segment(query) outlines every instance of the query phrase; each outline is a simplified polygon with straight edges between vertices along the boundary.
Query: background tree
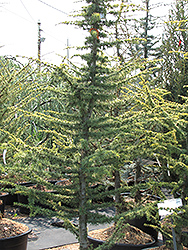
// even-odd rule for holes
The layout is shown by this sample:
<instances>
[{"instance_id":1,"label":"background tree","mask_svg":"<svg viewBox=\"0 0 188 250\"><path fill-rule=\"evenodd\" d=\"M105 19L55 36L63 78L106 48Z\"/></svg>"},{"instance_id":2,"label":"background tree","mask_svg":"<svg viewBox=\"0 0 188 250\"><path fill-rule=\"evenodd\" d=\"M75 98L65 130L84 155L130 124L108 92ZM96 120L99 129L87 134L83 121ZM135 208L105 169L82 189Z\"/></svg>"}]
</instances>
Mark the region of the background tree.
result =
<instances>
[{"instance_id":1,"label":"background tree","mask_svg":"<svg viewBox=\"0 0 188 250\"><path fill-rule=\"evenodd\" d=\"M142 13L143 12L145 12L145 17L141 17L140 19L135 19L133 20L134 24L132 24L133 28L135 31L135 36L136 36L141 39L134 46L134 44L130 46L130 50L129 54L133 55L136 54L140 57L144 59L155 59L157 55L157 45L159 42L159 37L157 37L153 34L157 24L157 21L158 17L154 17L151 13L152 8L151 8L150 4L151 0L144 0L142 8L143 8L141 13L141 11L137 14L142 15Z\"/></svg>"},{"instance_id":2,"label":"background tree","mask_svg":"<svg viewBox=\"0 0 188 250\"><path fill-rule=\"evenodd\" d=\"M181 0L175 3L170 11L169 18L165 25L165 30L163 36L162 44L160 50L162 62L159 80L163 85L165 89L169 90L169 94L165 97L169 100L174 101L180 103L184 102L183 96L187 96L187 87L186 89L187 81L187 59L184 55L186 52L188 47L187 36L187 10L188 5L187 1Z\"/></svg>"},{"instance_id":3,"label":"background tree","mask_svg":"<svg viewBox=\"0 0 188 250\"><path fill-rule=\"evenodd\" d=\"M0 60L1 83L0 108L0 126L1 134L0 132L1 150L6 150L7 152L6 158L10 157L8 148L11 141L11 135L15 135L17 133L21 135L23 131L22 130L24 125L19 123L19 116L18 112L11 110L22 105L22 98L26 95L28 86L30 86L34 79L33 77L35 70L32 66L32 58L28 63L24 65L19 62L16 58L9 57L1 57ZM1 167L4 168L3 165L5 164L1 164ZM3 158L0 162L3 163ZM17 131L19 127L19 132Z\"/></svg>"},{"instance_id":4,"label":"background tree","mask_svg":"<svg viewBox=\"0 0 188 250\"><path fill-rule=\"evenodd\" d=\"M188 47L187 38L187 17L188 5L187 1L181 0L173 4L169 13L169 18L165 25L165 30L162 43L161 50L161 58L163 59L161 63L161 68L158 80L158 83L164 87L168 92L166 95L166 99L176 103L176 105L182 104L184 108L185 101L187 98L187 63L186 52ZM181 146L181 152L174 153L173 158L178 162L176 167L177 173L180 178L179 182L185 184L186 168L187 163L186 158L187 152L187 126L185 125L181 128L184 132L184 136L177 137L178 142ZM187 119L185 114L183 119ZM184 197L183 193L181 197Z\"/></svg>"}]
</instances>

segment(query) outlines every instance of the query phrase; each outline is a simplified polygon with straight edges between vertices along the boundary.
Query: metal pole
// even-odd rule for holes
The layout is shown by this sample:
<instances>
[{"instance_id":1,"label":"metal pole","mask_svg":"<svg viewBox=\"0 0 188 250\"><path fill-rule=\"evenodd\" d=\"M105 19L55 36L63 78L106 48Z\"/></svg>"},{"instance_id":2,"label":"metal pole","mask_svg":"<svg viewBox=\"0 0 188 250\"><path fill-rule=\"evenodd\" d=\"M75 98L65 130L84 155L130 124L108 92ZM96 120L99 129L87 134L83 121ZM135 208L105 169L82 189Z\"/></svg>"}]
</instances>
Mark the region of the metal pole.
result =
<instances>
[{"instance_id":1,"label":"metal pole","mask_svg":"<svg viewBox=\"0 0 188 250\"><path fill-rule=\"evenodd\" d=\"M39 20L38 22L38 63L39 73L41 70L41 27L40 29L41 24Z\"/></svg>"},{"instance_id":2,"label":"metal pole","mask_svg":"<svg viewBox=\"0 0 188 250\"><path fill-rule=\"evenodd\" d=\"M67 59L69 65L69 39L67 37Z\"/></svg>"}]
</instances>

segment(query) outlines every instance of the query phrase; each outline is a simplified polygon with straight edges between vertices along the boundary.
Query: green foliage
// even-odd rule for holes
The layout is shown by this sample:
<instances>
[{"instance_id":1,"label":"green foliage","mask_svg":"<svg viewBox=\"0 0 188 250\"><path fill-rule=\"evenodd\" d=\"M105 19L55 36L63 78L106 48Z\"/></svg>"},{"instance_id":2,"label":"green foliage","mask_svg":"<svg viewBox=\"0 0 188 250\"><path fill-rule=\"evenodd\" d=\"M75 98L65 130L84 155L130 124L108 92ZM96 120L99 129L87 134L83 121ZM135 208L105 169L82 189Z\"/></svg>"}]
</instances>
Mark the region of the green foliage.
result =
<instances>
[{"instance_id":1,"label":"green foliage","mask_svg":"<svg viewBox=\"0 0 188 250\"><path fill-rule=\"evenodd\" d=\"M102 143L107 139L111 140L114 136L113 126L114 122L108 113L110 102L114 97L114 89L117 85L113 80L116 68L111 68L108 58L104 54L102 50L106 45L102 39L105 35L105 22L100 19L100 11L106 11L104 1L92 2L85 9L84 20L78 24L88 30L88 35L85 43L89 51L80 57L85 60L85 64L80 67L72 66L71 68L64 64L56 68L51 72L46 65L39 76L40 80L30 86L27 92L27 96L24 96L21 101L22 105L12 108L14 112L19 112L19 121L24 123L24 127L23 134L19 140L15 137L13 138L16 143L21 142L17 145L17 150L18 154L14 155L14 159L12 169L22 178L44 186L49 190L50 186L47 182L48 178L61 179L68 179L72 184L68 186L56 187L57 194L51 194L33 189L22 188L20 192L26 195L26 190L29 199L31 214L42 213L49 215L55 215L62 218L66 221L76 216L79 216L79 233L80 249L87 249L87 222L91 221L94 223L105 222L104 217L97 213L94 221L92 212L90 211L93 207L89 189L90 185L103 181L108 173L108 166L112 160L118 156L118 154ZM48 214L47 210L39 209L37 205L39 201L43 204L46 203L51 211ZM100 39L97 38L95 32L89 32L91 28L98 30ZM74 227L69 223L67 227L74 232ZM70 207L65 209L69 202L71 202ZM36 205L37 209L33 210ZM105 221L109 221L108 217Z\"/></svg>"},{"instance_id":2,"label":"green foliage","mask_svg":"<svg viewBox=\"0 0 188 250\"><path fill-rule=\"evenodd\" d=\"M187 96L187 61L186 54L188 46L187 39L187 1L181 0L176 3L173 7L170 12L168 21L165 24L165 30L162 42L161 50L162 66L159 80L162 84L163 87L169 91L168 95L165 97L169 99L167 100L174 101L180 103L184 102L183 96Z\"/></svg>"},{"instance_id":3,"label":"green foliage","mask_svg":"<svg viewBox=\"0 0 188 250\"><path fill-rule=\"evenodd\" d=\"M122 3L114 6L108 1L94 0L87 0L87 6L83 7L80 16L81 20L71 23L89 31L82 49L85 53L80 54L83 64L79 67L72 64L68 65L63 61L60 67L41 63L41 73L38 72L35 60L29 58L26 66L9 59L2 58L0 70L1 84L0 111L1 151L7 150L6 165L1 161L0 170L7 174L0 179L1 187L7 191L7 183L13 186L12 192L19 193L28 197L29 205L23 204L19 205L30 209L30 215L35 217L38 213L47 216L55 216L64 220L65 226L78 237L80 244L80 249L88 249L87 234L87 223L99 223L110 222L114 220L101 214L99 209L114 205L113 196L115 196L115 205L118 212L122 211L125 219L139 217L145 215L156 225L159 219L156 213L156 203L146 205L139 196L143 190L153 195L165 198L161 188L169 187L175 194L179 192L185 196L187 192L187 151L185 138L187 134L187 99L183 97L182 102L176 99L169 99L169 93L164 88L169 79L165 74L164 81L159 77L161 88L157 87L156 81L151 75L156 68L152 66L159 61L142 61L137 56L124 60L120 57L123 46L122 36L118 31L129 8L135 10L136 6ZM120 194L129 190L132 196L138 200L125 208ZM116 57L108 57L104 51L116 45ZM129 188L127 178L129 170L135 178L135 185ZM115 222L122 227L126 226L121 214L116 213ZM35 188L28 188L17 184L23 181L29 181L36 184ZM174 78L180 84L183 78L176 73L182 72L178 66ZM112 44L107 40L111 30L115 38ZM75 216L79 218L79 226L73 225L72 220ZM171 71L176 63L177 52L171 62ZM51 184L48 180L61 180L58 185ZM115 233L108 243L113 244L117 236ZM170 56L169 47L165 47L166 55ZM172 21L174 27L168 26L169 30L175 31L175 25ZM141 183L143 174L145 178L145 184ZM118 238L122 234L117 227ZM109 187L113 186L114 190L110 191ZM114 21L113 13L117 14ZM185 26L185 21L180 23ZM125 180L120 180L123 175ZM130 43L130 37L126 40Z\"/></svg>"},{"instance_id":4,"label":"green foliage","mask_svg":"<svg viewBox=\"0 0 188 250\"><path fill-rule=\"evenodd\" d=\"M23 105L22 98L26 95L27 89L35 79L33 77L35 70L32 66L33 59L29 60L27 64L23 65L18 61L14 58L6 58L1 57L0 62L1 93L0 98L0 130L1 152L2 152L6 149L7 151L6 158L12 157L10 155L11 149L10 149L15 141L16 136L20 137L23 136L23 130L25 126L20 117L19 112L15 111L15 108L19 108ZM1 167L5 173L6 168L2 166L2 157L1 160ZM16 143L14 147L16 150Z\"/></svg>"},{"instance_id":5,"label":"green foliage","mask_svg":"<svg viewBox=\"0 0 188 250\"><path fill-rule=\"evenodd\" d=\"M159 38L152 34L152 32L156 26L158 18L159 17L154 17L151 13L151 11L150 0L145 0L142 9L145 13L145 17L143 17L139 19L134 19L134 25L132 25L132 30L133 28L135 32L135 36L139 38L138 42L134 44L130 44L129 53L131 55L137 54L137 56L143 58L143 59L152 58L157 58L157 53L158 55L157 49L157 45L159 42Z\"/></svg>"}]
</instances>

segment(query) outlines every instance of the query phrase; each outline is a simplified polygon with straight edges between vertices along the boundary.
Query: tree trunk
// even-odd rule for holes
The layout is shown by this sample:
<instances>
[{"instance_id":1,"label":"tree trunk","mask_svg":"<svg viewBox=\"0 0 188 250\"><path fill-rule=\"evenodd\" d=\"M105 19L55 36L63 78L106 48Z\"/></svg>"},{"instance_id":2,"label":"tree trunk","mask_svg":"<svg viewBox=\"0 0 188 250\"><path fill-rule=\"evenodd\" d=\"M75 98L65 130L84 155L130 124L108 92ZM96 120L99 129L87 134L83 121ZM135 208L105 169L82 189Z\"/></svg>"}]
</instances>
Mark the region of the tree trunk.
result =
<instances>
[{"instance_id":1,"label":"tree trunk","mask_svg":"<svg viewBox=\"0 0 188 250\"><path fill-rule=\"evenodd\" d=\"M139 158L136 160L136 164L135 171L136 169L135 178L135 183L137 184L139 181L139 179L141 175L141 171L142 167L141 162L141 158Z\"/></svg>"},{"instance_id":2,"label":"tree trunk","mask_svg":"<svg viewBox=\"0 0 188 250\"><path fill-rule=\"evenodd\" d=\"M119 189L120 187L120 183L121 179L120 176L120 172L117 170L114 171L115 181L115 190ZM116 214L119 214L119 206L121 199L119 192L116 192L115 195L116 210Z\"/></svg>"},{"instance_id":3,"label":"tree trunk","mask_svg":"<svg viewBox=\"0 0 188 250\"><path fill-rule=\"evenodd\" d=\"M148 33L148 26L149 12L149 0L146 0L146 16L145 29L145 33L144 37L146 40L144 47L144 58L147 59L148 57L148 48L147 46L148 42L147 41L148 37L147 39Z\"/></svg>"},{"instance_id":4,"label":"tree trunk","mask_svg":"<svg viewBox=\"0 0 188 250\"><path fill-rule=\"evenodd\" d=\"M79 177L80 187L80 197L79 214L79 234L80 240L79 238L80 246L80 250L86 250L88 249L87 232L87 217L86 200L86 177L81 168L80 169Z\"/></svg>"}]
</instances>

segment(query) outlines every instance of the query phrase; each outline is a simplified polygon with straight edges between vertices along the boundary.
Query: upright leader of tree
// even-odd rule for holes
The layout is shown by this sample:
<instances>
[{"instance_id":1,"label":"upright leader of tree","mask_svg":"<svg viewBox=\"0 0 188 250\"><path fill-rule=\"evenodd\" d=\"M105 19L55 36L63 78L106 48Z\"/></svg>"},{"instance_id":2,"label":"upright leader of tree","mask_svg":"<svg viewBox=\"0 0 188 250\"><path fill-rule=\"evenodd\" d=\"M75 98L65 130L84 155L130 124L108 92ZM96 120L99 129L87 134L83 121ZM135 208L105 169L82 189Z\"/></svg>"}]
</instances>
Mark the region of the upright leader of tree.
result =
<instances>
[{"instance_id":1,"label":"upright leader of tree","mask_svg":"<svg viewBox=\"0 0 188 250\"><path fill-rule=\"evenodd\" d=\"M188 78L187 77L188 64L187 59L185 54L188 49L187 32L188 24L187 20L188 16L188 2L184 0L180 0L175 3L170 11L168 20L165 24L165 31L163 35L163 39L160 53L161 51L162 64L162 68L160 76L160 81L163 85L169 92L167 96L168 100L173 101L180 103L184 102L183 96L187 96L187 86L186 88Z\"/></svg>"}]
</instances>

